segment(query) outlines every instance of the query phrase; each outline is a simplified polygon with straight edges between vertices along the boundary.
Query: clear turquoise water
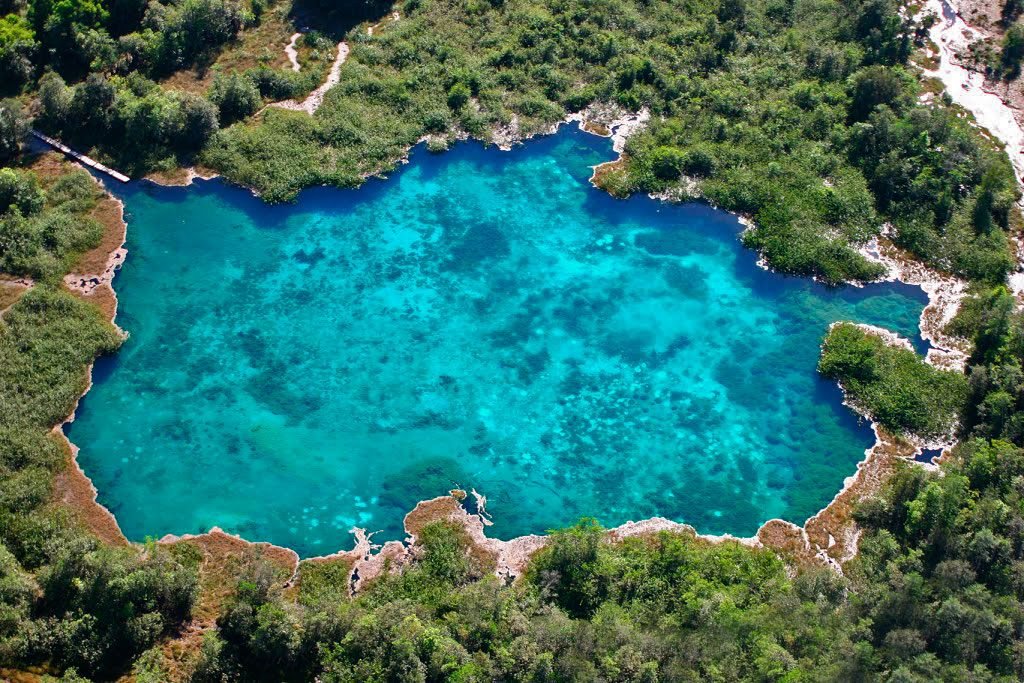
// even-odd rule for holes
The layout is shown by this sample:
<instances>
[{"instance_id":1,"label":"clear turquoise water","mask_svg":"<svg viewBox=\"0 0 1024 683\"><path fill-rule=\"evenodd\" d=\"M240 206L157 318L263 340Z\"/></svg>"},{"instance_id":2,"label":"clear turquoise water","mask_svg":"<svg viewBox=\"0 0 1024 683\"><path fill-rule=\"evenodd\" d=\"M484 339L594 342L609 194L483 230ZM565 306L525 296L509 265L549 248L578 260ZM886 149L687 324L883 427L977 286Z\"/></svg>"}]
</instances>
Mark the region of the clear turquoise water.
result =
<instances>
[{"instance_id":1,"label":"clear turquoise water","mask_svg":"<svg viewBox=\"0 0 1024 683\"><path fill-rule=\"evenodd\" d=\"M348 530L355 524L400 539L402 518L416 503L457 486L485 493L500 538L541 531L593 515L608 525L659 515L691 523L703 532L748 535L772 516L801 522L831 500L872 441L871 431L842 406L838 389L815 374L819 343L830 321L849 319L879 324L916 339L921 291L894 284L836 290L762 271L738 240L735 218L701 205L670 206L641 197L622 202L588 186L589 166L611 157L608 141L571 130L505 153L468 142L438 157L419 150L395 177L352 191L310 189L295 206L267 207L244 191L214 181L183 189L133 183L124 192L129 222L129 257L115 284L120 297L119 323L132 335L119 354L96 364L95 383L68 429L83 467L130 538L205 531L212 525L315 555L350 545Z\"/></svg>"}]
</instances>

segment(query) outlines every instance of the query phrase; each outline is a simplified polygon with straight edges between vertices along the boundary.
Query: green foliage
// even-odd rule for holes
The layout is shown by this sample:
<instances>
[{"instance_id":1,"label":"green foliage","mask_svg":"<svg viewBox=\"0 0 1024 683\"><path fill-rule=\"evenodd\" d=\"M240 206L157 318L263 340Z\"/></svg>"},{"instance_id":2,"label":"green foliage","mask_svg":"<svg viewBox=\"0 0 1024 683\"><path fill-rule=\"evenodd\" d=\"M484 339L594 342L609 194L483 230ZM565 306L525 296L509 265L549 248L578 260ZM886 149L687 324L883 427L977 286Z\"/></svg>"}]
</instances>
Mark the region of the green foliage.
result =
<instances>
[{"instance_id":1,"label":"green foliage","mask_svg":"<svg viewBox=\"0 0 1024 683\"><path fill-rule=\"evenodd\" d=\"M1024 312L1019 311L1014 296L1003 286L992 288L978 288L962 305L947 331L972 341L974 350L969 363L969 399L964 416L964 429L967 434L988 438L1008 440L1019 446L1024 444L1024 330Z\"/></svg>"},{"instance_id":2,"label":"green foliage","mask_svg":"<svg viewBox=\"0 0 1024 683\"><path fill-rule=\"evenodd\" d=\"M28 7L28 19L46 54L51 56L53 66L63 73L77 78L85 73L104 45L100 31L109 19L109 12L99 0L30 0Z\"/></svg>"},{"instance_id":3,"label":"green foliage","mask_svg":"<svg viewBox=\"0 0 1024 683\"><path fill-rule=\"evenodd\" d=\"M119 549L99 547L84 553L77 547L68 548L38 575L44 596L37 608L53 627L38 635L55 654L60 665L76 667L78 671L93 674L109 674L157 642L158 638L189 617L196 596L197 580L195 572L184 568L164 549L151 544L142 559L137 549Z\"/></svg>"},{"instance_id":4,"label":"green foliage","mask_svg":"<svg viewBox=\"0 0 1024 683\"><path fill-rule=\"evenodd\" d=\"M860 543L860 554L850 568L860 588L856 598L859 610L870 626L880 666L900 674L903 680L952 680L970 678L985 680L1019 679L1024 673L1016 653L1020 645L1017 629L1021 597L1019 580L1022 517L1021 494L1016 484L1024 473L1024 452L1007 442L974 440L964 443L940 476L907 467L892 480L884 495L864 506L857 515L866 532Z\"/></svg>"},{"instance_id":5,"label":"green foliage","mask_svg":"<svg viewBox=\"0 0 1024 683\"><path fill-rule=\"evenodd\" d=\"M147 10L143 24L145 29L152 32L153 44L149 66L155 74L168 73L200 61L208 61L218 48L236 37L243 26L246 18L241 4L233 0L184 0L177 3L157 4L155 8Z\"/></svg>"},{"instance_id":6,"label":"green foliage","mask_svg":"<svg viewBox=\"0 0 1024 683\"><path fill-rule=\"evenodd\" d=\"M85 141L90 146L100 139L109 134L114 120L114 108L117 91L113 82L99 74L90 74L84 82L73 89L68 114L72 137Z\"/></svg>"},{"instance_id":7,"label":"green foliage","mask_svg":"<svg viewBox=\"0 0 1024 683\"><path fill-rule=\"evenodd\" d=\"M966 278L994 283L1003 281L1013 262L1006 233L1018 192L1013 171L1005 155L985 147L967 124L950 111L941 109L914 110L899 118L886 106L872 113L867 122L854 127L850 141L850 154L864 174L883 214L890 217L896 229L895 242L939 269L958 274Z\"/></svg>"},{"instance_id":8,"label":"green foliage","mask_svg":"<svg viewBox=\"0 0 1024 683\"><path fill-rule=\"evenodd\" d=\"M609 680L632 681L683 680L763 680L787 675L797 680L813 671L823 680L844 670L835 654L848 646L841 622L833 618L844 594L843 580L811 572L791 582L781 561L770 552L750 550L732 542L713 546L685 534L663 534L611 544L596 523L586 522L553 536L551 546L536 558L526 580L507 587L490 574L480 574L463 531L445 522L425 526L416 564L396 576L383 575L353 600L342 597L347 587L347 568L336 564L304 563L299 603L290 603L268 581L246 577L219 622L220 632L206 644L196 680L214 680L221 676L276 680L373 681L396 680ZM581 586L601 586L600 594L582 590ZM587 601L586 607L573 601L577 594Z\"/></svg>"},{"instance_id":9,"label":"green foliage","mask_svg":"<svg viewBox=\"0 0 1024 683\"><path fill-rule=\"evenodd\" d=\"M253 113L258 109L261 102L261 97L259 89L252 79L244 74L233 73L226 76L218 74L215 78L210 90L209 97L210 101L217 106L221 120L225 123L230 123L246 117Z\"/></svg>"},{"instance_id":10,"label":"green foliage","mask_svg":"<svg viewBox=\"0 0 1024 683\"><path fill-rule=\"evenodd\" d=\"M40 127L86 149L97 144L107 149L106 141L117 140L118 146L112 150L115 165L128 171L145 172L157 167L177 165L179 159L187 160L207 143L219 127L217 107L204 98L192 94L162 89L153 82L138 75L108 79L95 74L79 85L70 89L58 75L50 73L42 79L40 89Z\"/></svg>"},{"instance_id":11,"label":"green foliage","mask_svg":"<svg viewBox=\"0 0 1024 683\"><path fill-rule=\"evenodd\" d=\"M666 0L630 0L598 7L583 1L409 2L398 23L388 22L371 37L360 28L349 36L351 55L315 117L271 108L247 125L216 129L249 118L266 101L299 97L323 78L323 70L283 71L261 66L239 73L218 73L208 96L219 116L199 102L122 73L160 77L193 64L206 65L255 18L256 10L235 0L153 1L144 8L139 0L32 0L28 25L8 31L22 42L33 29L48 48L40 62L78 79L87 67L103 72L70 89L50 75L40 82L40 125L85 149L98 146L116 166L139 173L199 160L272 201L292 199L302 187L319 184L349 187L390 168L425 134L440 142L463 134L488 140L495 129L513 125L522 134L540 131L590 103L653 111L651 126L628 141L625 167L603 174L600 181L616 195L673 190L681 196L700 196L753 219L743 239L779 271L816 276L827 283L878 278L882 268L864 257L860 248L890 222L896 243L937 268L974 280L1000 283L1013 263L1007 234L1015 211L1016 181L1006 158L941 102L918 104L916 78L904 67L919 27L901 16L891 0L810 0L799 8L772 0L697 0L682 10ZM326 25L344 28L382 8L359 3L343 8L316 4L301 8ZM326 50L332 43L314 30L303 42Z\"/></svg>"},{"instance_id":12,"label":"green foliage","mask_svg":"<svg viewBox=\"0 0 1024 683\"><path fill-rule=\"evenodd\" d=\"M393 166L418 139L451 140L463 134L488 140L495 129L512 125L523 135L543 129L592 103L653 111L651 127L629 141L625 167L602 175L601 182L616 195L673 190L680 196L700 196L753 219L743 239L779 271L817 276L828 283L878 278L882 270L859 250L889 221L897 243L931 265L973 280L1000 283L1013 263L1006 232L1015 213L1016 183L1006 158L942 103L918 104L917 83L905 65L920 27L900 14L892 0L809 0L799 7L774 0L695 0L682 9L667 0L629 0L599 7L582 0L537 0L408 2L398 23L387 22L371 38L360 28L348 36L352 54L315 117L269 109L256 121L215 134L218 126L248 119L266 101L300 97L323 79L323 70L283 71L261 66L239 73L218 73L209 95L218 115L199 101L122 74L160 78L185 67L210 65L218 51L266 11L264 4L229 0L30 0L26 20L14 17L0 33L0 63L26 74L52 67L73 81L97 71L71 90L50 75L40 81L40 126L85 149L96 147L116 166L137 174L199 160L272 201L292 199L302 187L324 183L347 188ZM341 32L385 9L372 1L343 7L313 2L296 9L320 25ZM332 41L312 30L303 41L316 49L328 50ZM1014 27L1002 55L1014 60Z\"/></svg>"},{"instance_id":13,"label":"green foliage","mask_svg":"<svg viewBox=\"0 0 1024 683\"><path fill-rule=\"evenodd\" d=\"M69 414L86 385L85 366L98 354L115 350L121 342L114 329L103 321L100 312L93 307L55 289L39 287L25 294L12 309L5 313L0 324L0 415L0 427L30 427L48 429Z\"/></svg>"},{"instance_id":14,"label":"green foliage","mask_svg":"<svg viewBox=\"0 0 1024 683\"><path fill-rule=\"evenodd\" d=\"M625 168L602 174L600 182L615 195L680 189L685 197L698 193L721 207L749 215L755 223L743 239L779 271L814 275L827 282L877 279L883 269L863 257L858 248L877 235L884 221L895 224L897 242L937 268L993 283L1004 278L1012 262L1006 234L1017 189L1007 160L942 103L918 104L916 79L904 67L916 27L885 0L844 3L816 0L798 8L773 2L693 2L683 11L667 2L629 2L597 7L574 0L558 3L512 0L500 3L410 3L399 22L370 38L354 34L341 79L312 120L268 109L259 121L222 132L202 155L204 162L273 201L293 198L300 187L312 184L351 185L394 164L408 146L428 133L439 139L462 133L487 139L495 128L515 123L521 133L535 132L592 103L612 103L628 109L650 108L654 114L647 129L628 140Z\"/></svg>"},{"instance_id":15,"label":"green foliage","mask_svg":"<svg viewBox=\"0 0 1024 683\"><path fill-rule=\"evenodd\" d=\"M899 70L877 65L867 67L856 73L851 79L851 100L849 108L849 116L855 121L862 121L881 106L886 106L898 114L906 107L909 93L908 82L911 78Z\"/></svg>"},{"instance_id":16,"label":"green foliage","mask_svg":"<svg viewBox=\"0 0 1024 683\"><path fill-rule=\"evenodd\" d=\"M196 575L158 547L149 547L141 557L138 549L108 549L77 529L64 515L49 508L51 474L66 464L64 453L50 429L71 411L87 382L86 367L99 353L114 351L121 339L95 307L55 288L37 285L0 318L0 661L6 666L49 662L61 669L72 665L85 674L107 677L118 674L127 662L189 616L196 590Z\"/></svg>"},{"instance_id":17,"label":"green foliage","mask_svg":"<svg viewBox=\"0 0 1024 683\"><path fill-rule=\"evenodd\" d=\"M608 568L599 566L604 555L600 552L604 543L603 530L595 520L583 520L574 527L552 533L552 547L545 550L533 563L534 576L533 581L551 593L560 607L576 617L591 616L608 597L609 587L603 579Z\"/></svg>"},{"instance_id":18,"label":"green foliage","mask_svg":"<svg viewBox=\"0 0 1024 683\"><path fill-rule=\"evenodd\" d=\"M825 339L818 368L824 376L839 381L850 400L883 426L897 433L907 433L927 438L942 437L951 434L965 405L967 394L967 382L959 372L940 370L926 363L911 350L889 345L879 336L850 323L835 324Z\"/></svg>"},{"instance_id":19,"label":"green foliage","mask_svg":"<svg viewBox=\"0 0 1024 683\"><path fill-rule=\"evenodd\" d=\"M317 115L272 109L241 125L265 100L299 97L323 79L322 69L294 73L262 67L217 75L207 99L178 93L150 81L191 65L203 66L269 8L225 0L30 0L27 13L0 18L0 83L14 93L49 68L39 83L39 126L132 172L174 165L194 156L277 202L314 183L350 186L394 163L427 132L438 149L461 133L487 139L493 129L515 123L521 133L537 132L594 102L652 111L651 124L627 143L625 163L601 176L613 194L684 189L754 219L743 239L777 269L832 281L875 279L882 270L857 251L889 221L896 243L931 265L979 283L949 329L975 342L968 382L851 325L837 325L825 340L820 370L842 382L852 400L888 428L927 437L945 436L958 422L976 439L961 446L941 477L908 468L859 510L862 552L842 577L826 569L789 567L772 552L671 533L613 541L590 519L553 535L519 582L507 585L492 575L494 562L457 526L437 522L421 529L412 567L378 576L352 600L347 563L302 563L297 600L281 587L287 577L253 559L203 647L194 680L345 681L1015 680L1022 678L1022 611L1024 434L1024 319L1001 284L1013 263L1007 232L1015 225L1016 182L1006 157L942 103L918 105L916 81L904 67L916 29L889 0L729 0L589 2L585 0L408 0L399 20L370 36L350 33L351 56ZM29 172L0 169L0 269L42 281L0 317L0 665L48 665L67 677L159 679L164 673L153 648L189 616L200 558L186 548L103 548L51 503L53 476L67 455L51 429L67 415L86 384L86 365L121 341L95 308L55 287L80 252L96 243L99 228L85 217L96 201L96 186L85 173L65 175L42 192ZM347 27L382 7L313 2L299 9ZM0 154L16 155L24 119L0 117ZM1001 53L1007 72L1019 67L1013 28ZM303 43L327 51L334 41L310 31Z\"/></svg>"},{"instance_id":20,"label":"green foliage","mask_svg":"<svg viewBox=\"0 0 1024 683\"><path fill-rule=\"evenodd\" d=\"M1001 13L1001 23L1004 25L1010 25L1019 17L1024 8L1020 0L1006 0L1004 1Z\"/></svg>"},{"instance_id":21,"label":"green foliage","mask_svg":"<svg viewBox=\"0 0 1024 683\"><path fill-rule=\"evenodd\" d=\"M21 146L29 131L29 119L20 103L16 100L9 99L0 101L0 163L9 161L19 154Z\"/></svg>"},{"instance_id":22,"label":"green foliage","mask_svg":"<svg viewBox=\"0 0 1024 683\"><path fill-rule=\"evenodd\" d=\"M788 78L801 75L799 41L781 38L794 16L807 17L799 35L814 33L814 47L840 41L839 31L819 20L833 5L810 12L766 14L762 3L691 2L683 13L669 3L622 3L600 7L578 2L550 3L520 0L467 7L449 2L409 4L400 21L370 38L352 35L352 53L342 71L342 79L309 125L298 125L293 117L265 114L259 126L236 127L217 138L205 161L271 199L290 198L303 184L324 183L346 186L362 175L389 168L409 144L426 133L445 134L459 131L487 139L490 129L515 121L522 133L538 131L593 102L613 102L627 108L654 107L657 117L666 117L678 135L630 150L631 189L657 190L685 175L704 177L721 168L754 167L763 159L785 159L795 152L788 140L803 137L803 127L774 115ZM882 46L904 27L897 19L894 29L888 17L874 17L862 29ZM846 67L835 62L857 58L855 49L838 57L816 56L830 77ZM725 125L743 123L749 139L724 139ZM839 25L852 35L857 12L841 8ZM707 144L693 131L705 120L715 123ZM303 153L287 156L263 153L264 149L302 149ZM748 177L729 178L728 185L739 192ZM441 101L458 116L438 116ZM866 264L858 263L862 275L878 273ZM747 150L754 141L760 145L756 157ZM723 155L716 154L718 143L728 143ZM657 158L644 159L645 151L657 150ZM894 9L886 5L874 13Z\"/></svg>"},{"instance_id":23,"label":"green foliage","mask_svg":"<svg viewBox=\"0 0 1024 683\"><path fill-rule=\"evenodd\" d=\"M39 94L39 112L38 123L46 130L55 131L60 130L66 124L70 109L73 92L59 75L53 72L49 72L40 79Z\"/></svg>"},{"instance_id":24,"label":"green foliage","mask_svg":"<svg viewBox=\"0 0 1024 683\"><path fill-rule=\"evenodd\" d=\"M53 279L66 274L77 256L98 244L102 236L102 227L86 214L95 204L101 192L86 171L78 170L68 174L56 181L46 196L47 211L42 211L45 196L32 173L0 168L0 272L18 275L26 275L38 279Z\"/></svg>"},{"instance_id":25,"label":"green foliage","mask_svg":"<svg viewBox=\"0 0 1024 683\"><path fill-rule=\"evenodd\" d=\"M0 94L16 92L29 81L34 69L32 63L37 47L34 33L28 21L16 13L0 17Z\"/></svg>"},{"instance_id":26,"label":"green foliage","mask_svg":"<svg viewBox=\"0 0 1024 683\"><path fill-rule=\"evenodd\" d=\"M303 664L298 660L300 643L295 611L281 600L278 578L270 565L253 559L248 565L243 579L217 622L219 634L215 646L204 647L204 657L194 678L199 681L221 679L222 672L235 670L238 662L248 662L260 680L284 680L296 677Z\"/></svg>"},{"instance_id":27,"label":"green foliage","mask_svg":"<svg viewBox=\"0 0 1024 683\"><path fill-rule=\"evenodd\" d=\"M905 465L881 492L855 512L862 529L859 555L839 574L825 567L786 567L776 554L731 542L711 543L685 533L661 533L612 541L592 519L553 534L547 547L534 556L524 581L505 586L492 576L454 579L444 567L468 553L455 527L432 524L434 539L401 575L380 578L352 600L345 598L348 567L341 564L304 563L302 594L297 604L289 601L256 566L242 584L206 644L196 679L367 681L413 680L816 681L1018 680L1022 676L1020 567L1024 550L1024 450L1003 441L972 440L959 447L940 474ZM429 556L436 551L444 556L440 566Z\"/></svg>"},{"instance_id":28,"label":"green foliage","mask_svg":"<svg viewBox=\"0 0 1024 683\"><path fill-rule=\"evenodd\" d=\"M664 180L674 180L678 178L682 172L688 155L681 150L673 147L662 146L655 149L651 154L651 164L654 175L659 179Z\"/></svg>"},{"instance_id":29,"label":"green foliage","mask_svg":"<svg viewBox=\"0 0 1024 683\"><path fill-rule=\"evenodd\" d=\"M300 567L300 590L299 599L302 604L313 605L320 603L338 603L347 598L349 594L349 576L352 570L351 564L344 561L304 561Z\"/></svg>"},{"instance_id":30,"label":"green foliage","mask_svg":"<svg viewBox=\"0 0 1024 683\"><path fill-rule=\"evenodd\" d=\"M999 70L1004 79L1011 80L1020 76L1021 63L1024 58L1024 28L1020 24L1014 23L1006 32L1003 38L1000 55Z\"/></svg>"},{"instance_id":31,"label":"green foliage","mask_svg":"<svg viewBox=\"0 0 1024 683\"><path fill-rule=\"evenodd\" d=\"M255 68L249 70L245 73L255 84L261 97L274 101L280 101L298 98L303 94L312 90L322 81L323 73L317 69L309 69L300 73L288 70L277 70L262 66Z\"/></svg>"},{"instance_id":32,"label":"green foliage","mask_svg":"<svg viewBox=\"0 0 1024 683\"><path fill-rule=\"evenodd\" d=\"M447 101L450 108L457 111L462 109L472 96L469 86L461 82L457 82L449 88Z\"/></svg>"},{"instance_id":33,"label":"green foliage","mask_svg":"<svg viewBox=\"0 0 1024 683\"><path fill-rule=\"evenodd\" d=\"M145 3L139 0L30 0L27 15L30 26L46 50L41 55L41 61L67 77L77 79L90 70L109 71L126 65L150 75L163 75L198 62L209 61L220 47L237 36L248 18L242 4L233 0L187 0L164 3L159 2Z\"/></svg>"},{"instance_id":34,"label":"green foliage","mask_svg":"<svg viewBox=\"0 0 1024 683\"><path fill-rule=\"evenodd\" d=\"M42 210L44 199L44 194L34 174L9 168L0 168L0 216L12 210L17 210L22 216L31 216L37 214Z\"/></svg>"}]
</instances>

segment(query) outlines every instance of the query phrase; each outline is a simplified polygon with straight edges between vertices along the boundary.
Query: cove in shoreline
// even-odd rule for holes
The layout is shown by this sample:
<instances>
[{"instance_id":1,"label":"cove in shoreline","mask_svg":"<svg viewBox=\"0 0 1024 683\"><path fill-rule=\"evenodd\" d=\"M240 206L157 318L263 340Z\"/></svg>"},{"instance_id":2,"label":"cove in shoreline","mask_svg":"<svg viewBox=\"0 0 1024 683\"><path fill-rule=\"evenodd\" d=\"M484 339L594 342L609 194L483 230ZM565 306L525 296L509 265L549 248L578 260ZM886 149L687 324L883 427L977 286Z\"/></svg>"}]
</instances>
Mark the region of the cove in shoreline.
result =
<instances>
[{"instance_id":1,"label":"cove in shoreline","mask_svg":"<svg viewBox=\"0 0 1024 683\"><path fill-rule=\"evenodd\" d=\"M702 532L751 536L766 519L777 517L801 523L832 499L875 438L845 406L838 388L815 375L818 345L830 321L849 319L893 329L926 350L916 328L925 297L918 288L892 283L837 290L758 269L755 255L738 244L738 219L700 204L672 206L641 197L618 201L589 186L590 167L611 157L608 140L565 129L507 153L464 142L440 157L416 149L411 162L387 181L372 181L358 191L308 189L295 206L270 206L220 181L199 182L186 190L135 183L123 188L129 224L129 257L115 283L121 302L118 323L132 335L119 354L96 363L93 386L67 430L84 469L129 538L204 531L214 526L313 555L348 545L348 528L384 529L378 539L400 538L402 517L419 502L458 486L486 493L496 523L488 534L506 538L564 525L590 514L608 525L659 515L691 524Z\"/></svg>"}]
</instances>

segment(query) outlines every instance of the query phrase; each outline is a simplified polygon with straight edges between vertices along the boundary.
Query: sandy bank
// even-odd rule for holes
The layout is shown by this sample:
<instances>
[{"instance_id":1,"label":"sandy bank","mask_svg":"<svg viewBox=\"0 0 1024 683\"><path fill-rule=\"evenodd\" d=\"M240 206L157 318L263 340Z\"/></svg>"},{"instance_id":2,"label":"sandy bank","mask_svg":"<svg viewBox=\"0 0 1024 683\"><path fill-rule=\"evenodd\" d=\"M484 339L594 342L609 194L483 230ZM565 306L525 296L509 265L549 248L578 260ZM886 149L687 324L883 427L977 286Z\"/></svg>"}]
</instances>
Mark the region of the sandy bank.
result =
<instances>
[{"instance_id":1,"label":"sandy bank","mask_svg":"<svg viewBox=\"0 0 1024 683\"><path fill-rule=\"evenodd\" d=\"M186 187L192 185L195 180L210 180L219 177L219 173L203 167L191 166L189 167L179 168L172 172L156 172L145 175L143 179L158 185L168 187Z\"/></svg>"},{"instance_id":2,"label":"sandy bank","mask_svg":"<svg viewBox=\"0 0 1024 683\"><path fill-rule=\"evenodd\" d=\"M860 251L865 257L884 266L887 272L879 281L896 281L920 287L928 297L928 303L922 311L919 324L921 337L931 345L926 358L927 362L937 367L961 371L965 370L971 346L968 341L945 334L945 329L958 310L968 288L968 283L961 279L941 273L913 259L911 255L895 246L889 237L890 226L886 226L881 237L873 240Z\"/></svg>"},{"instance_id":3,"label":"sandy bank","mask_svg":"<svg viewBox=\"0 0 1024 683\"><path fill-rule=\"evenodd\" d=\"M77 272L63 278L66 288L81 299L96 304L116 328L117 297L112 287L112 280L128 253L124 246L127 231L123 203L107 193L94 210L93 215L105 227L100 246L82 255L76 265ZM71 509L84 525L105 542L115 545L129 545L114 515L96 500L99 492L77 462L78 447L69 441L63 431L63 426L74 421L79 404L92 386L93 363L86 368L85 387L69 414L62 423L54 427L53 432L61 442L67 454L67 466L54 477L53 498ZM103 188L102 182L97 179L97 183Z\"/></svg>"},{"instance_id":4,"label":"sandy bank","mask_svg":"<svg viewBox=\"0 0 1024 683\"><path fill-rule=\"evenodd\" d=\"M579 112L568 114L561 120L545 128L531 132L524 132L521 128L518 116L513 115L509 123L492 129L489 141L503 151L509 151L516 145L538 136L555 134L563 124L577 123L585 132L602 137L612 138L613 150L621 156L628 137L642 130L650 118L650 111L644 108L638 112L628 112L614 105L602 104L593 104Z\"/></svg>"}]
</instances>

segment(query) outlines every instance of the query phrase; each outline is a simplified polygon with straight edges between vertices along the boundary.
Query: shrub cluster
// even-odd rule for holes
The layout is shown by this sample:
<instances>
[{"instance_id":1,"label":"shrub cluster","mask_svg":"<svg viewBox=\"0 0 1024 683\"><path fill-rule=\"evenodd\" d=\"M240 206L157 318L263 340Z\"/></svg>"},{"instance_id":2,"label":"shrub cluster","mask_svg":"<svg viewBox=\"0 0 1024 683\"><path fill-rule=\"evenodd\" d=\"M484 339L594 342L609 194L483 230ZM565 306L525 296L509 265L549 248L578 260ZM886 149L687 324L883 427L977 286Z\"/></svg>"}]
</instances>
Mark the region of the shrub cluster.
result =
<instances>
[{"instance_id":1,"label":"shrub cluster","mask_svg":"<svg viewBox=\"0 0 1024 683\"><path fill-rule=\"evenodd\" d=\"M79 254L97 245L102 235L102 227L87 215L103 192L85 170L75 170L60 177L44 193L34 173L8 168L0 168L0 272L51 280L66 273Z\"/></svg>"}]
</instances>

